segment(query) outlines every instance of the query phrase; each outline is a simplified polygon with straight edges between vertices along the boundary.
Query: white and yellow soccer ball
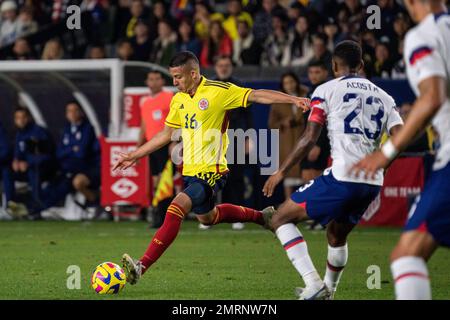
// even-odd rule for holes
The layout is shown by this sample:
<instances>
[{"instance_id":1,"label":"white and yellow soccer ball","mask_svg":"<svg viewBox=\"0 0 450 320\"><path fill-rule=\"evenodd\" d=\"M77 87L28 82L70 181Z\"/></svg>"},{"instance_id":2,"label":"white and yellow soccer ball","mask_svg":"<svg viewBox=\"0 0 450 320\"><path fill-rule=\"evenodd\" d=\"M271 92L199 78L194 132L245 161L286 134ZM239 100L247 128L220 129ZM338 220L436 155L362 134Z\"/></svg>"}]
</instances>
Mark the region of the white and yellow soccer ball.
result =
<instances>
[{"instance_id":1,"label":"white and yellow soccer ball","mask_svg":"<svg viewBox=\"0 0 450 320\"><path fill-rule=\"evenodd\" d=\"M122 268L118 265L114 263L110 262L104 262L97 266L94 271L91 278L91 284L94 290L99 294L116 294L120 292L126 284L126 276Z\"/></svg>"}]
</instances>

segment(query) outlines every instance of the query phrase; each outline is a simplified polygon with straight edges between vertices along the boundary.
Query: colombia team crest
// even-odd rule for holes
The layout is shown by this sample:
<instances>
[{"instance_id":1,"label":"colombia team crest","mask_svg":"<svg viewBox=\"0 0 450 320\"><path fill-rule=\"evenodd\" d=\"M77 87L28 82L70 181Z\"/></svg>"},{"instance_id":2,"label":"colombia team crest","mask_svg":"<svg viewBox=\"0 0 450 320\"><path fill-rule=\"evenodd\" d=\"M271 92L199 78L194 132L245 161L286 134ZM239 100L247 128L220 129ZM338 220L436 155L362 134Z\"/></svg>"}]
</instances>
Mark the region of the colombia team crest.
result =
<instances>
[{"instance_id":1,"label":"colombia team crest","mask_svg":"<svg viewBox=\"0 0 450 320\"><path fill-rule=\"evenodd\" d=\"M209 103L207 99L203 98L199 101L198 106L201 110L205 110L209 107Z\"/></svg>"}]
</instances>

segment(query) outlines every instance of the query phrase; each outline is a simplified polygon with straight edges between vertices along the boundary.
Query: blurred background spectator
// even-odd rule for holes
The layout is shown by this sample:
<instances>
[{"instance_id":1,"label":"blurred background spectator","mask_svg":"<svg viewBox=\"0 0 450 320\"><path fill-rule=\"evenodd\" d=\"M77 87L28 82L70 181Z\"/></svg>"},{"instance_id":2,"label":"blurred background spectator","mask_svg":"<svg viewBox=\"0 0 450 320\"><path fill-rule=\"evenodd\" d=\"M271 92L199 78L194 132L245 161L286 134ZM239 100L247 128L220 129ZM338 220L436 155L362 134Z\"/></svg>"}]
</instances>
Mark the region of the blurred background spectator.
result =
<instances>
[{"instance_id":1,"label":"blurred background spectator","mask_svg":"<svg viewBox=\"0 0 450 320\"><path fill-rule=\"evenodd\" d=\"M31 190L32 196L27 204L31 220L36 220L41 219L41 211L48 206L46 204L48 197L43 196L50 180L54 177L56 170L56 164L54 156L55 152L55 146L52 138L49 132L44 128L34 123L33 119L28 109L19 106L14 113L14 121L17 131L14 150L14 157L12 163L12 170L15 172L15 180L26 181Z\"/></svg>"},{"instance_id":2,"label":"blurred background spectator","mask_svg":"<svg viewBox=\"0 0 450 320\"><path fill-rule=\"evenodd\" d=\"M228 16L223 22L223 26L225 31L233 41L239 38L238 29L237 25L239 20L242 21L246 21L249 27L252 28L253 24L253 19L249 13L242 10L242 2L239 0L229 0L227 3L227 12Z\"/></svg>"},{"instance_id":3,"label":"blurred background spectator","mask_svg":"<svg viewBox=\"0 0 450 320\"><path fill-rule=\"evenodd\" d=\"M149 61L152 50L152 43L149 34L149 29L147 24L142 20L138 20L135 25L134 36L129 40L133 48L134 55L134 59L140 61Z\"/></svg>"},{"instance_id":4,"label":"blurred background spectator","mask_svg":"<svg viewBox=\"0 0 450 320\"><path fill-rule=\"evenodd\" d=\"M62 200L70 192L79 192L85 197L85 202L78 204L84 208L91 206L95 206L99 196L96 191L100 185L100 149L98 141L93 128L87 120L81 107L76 101L71 101L66 106L66 122L62 136L56 151L56 157L59 163L63 178L59 188L55 188L58 200Z\"/></svg>"},{"instance_id":5,"label":"blurred background spectator","mask_svg":"<svg viewBox=\"0 0 450 320\"><path fill-rule=\"evenodd\" d=\"M190 20L186 18L181 21L178 27L178 33L176 47L177 52L185 51L189 51L193 52L196 56L200 56L201 48L201 43L196 37Z\"/></svg>"},{"instance_id":6,"label":"blurred background spectator","mask_svg":"<svg viewBox=\"0 0 450 320\"><path fill-rule=\"evenodd\" d=\"M378 77L385 78L389 78L393 69L393 65L389 49L389 46L387 42L378 42L375 48L375 59L373 67L374 67L373 71L373 75Z\"/></svg>"},{"instance_id":7,"label":"blurred background spectator","mask_svg":"<svg viewBox=\"0 0 450 320\"><path fill-rule=\"evenodd\" d=\"M62 46L61 43L58 39L51 39L45 43L41 58L43 60L59 60L65 58L64 49Z\"/></svg>"},{"instance_id":8,"label":"blurred background spectator","mask_svg":"<svg viewBox=\"0 0 450 320\"><path fill-rule=\"evenodd\" d=\"M92 46L88 49L88 53L87 58L90 59L103 59L107 57L105 47L102 45L98 44Z\"/></svg>"},{"instance_id":9,"label":"blurred background spectator","mask_svg":"<svg viewBox=\"0 0 450 320\"><path fill-rule=\"evenodd\" d=\"M306 66L311 58L313 57L312 41L311 36L309 29L309 24L308 20L306 16L302 15L297 18L294 28L291 32L290 58L290 66Z\"/></svg>"},{"instance_id":10,"label":"blurred background spectator","mask_svg":"<svg viewBox=\"0 0 450 320\"><path fill-rule=\"evenodd\" d=\"M141 19L145 19L146 9L147 9L144 4L142 0L133 0L131 1L130 10L130 17L126 25L124 34L121 34L121 36L125 35L126 37L131 38L136 35L135 34L135 27L139 20Z\"/></svg>"},{"instance_id":11,"label":"blurred background spectator","mask_svg":"<svg viewBox=\"0 0 450 320\"><path fill-rule=\"evenodd\" d=\"M2 1L0 8L1 19L0 32L0 46L4 46L14 42L16 38L22 35L22 27L17 15L17 6L15 1Z\"/></svg>"},{"instance_id":12,"label":"blurred background spectator","mask_svg":"<svg viewBox=\"0 0 450 320\"><path fill-rule=\"evenodd\" d=\"M271 17L272 25L272 29L264 43L264 48L261 62L263 66L288 66L290 63L290 43L289 34L287 30L287 25L286 16L283 14L278 14Z\"/></svg>"},{"instance_id":13,"label":"blurred background spectator","mask_svg":"<svg viewBox=\"0 0 450 320\"><path fill-rule=\"evenodd\" d=\"M238 19L237 23L237 27L238 37L234 40L233 45L233 61L236 65L240 66L245 65L259 65L262 52L262 45L257 41L255 39L248 22L244 19Z\"/></svg>"},{"instance_id":14,"label":"blurred background spectator","mask_svg":"<svg viewBox=\"0 0 450 320\"><path fill-rule=\"evenodd\" d=\"M134 50L131 41L127 39L122 39L117 43L116 52L116 57L123 61L134 60Z\"/></svg>"},{"instance_id":15,"label":"blurred background spectator","mask_svg":"<svg viewBox=\"0 0 450 320\"><path fill-rule=\"evenodd\" d=\"M264 42L272 31L273 26L272 17L277 14L284 14L286 11L278 2L277 0L262 0L262 5L260 9L256 13L254 19L254 24L253 29L254 35L257 41Z\"/></svg>"},{"instance_id":16,"label":"blurred background spectator","mask_svg":"<svg viewBox=\"0 0 450 320\"><path fill-rule=\"evenodd\" d=\"M209 34L210 25L211 21L215 20L222 21L224 16L220 13L213 13L212 9L206 1L196 1L195 8L194 18L195 28L195 33L198 38L203 41L207 39Z\"/></svg>"},{"instance_id":17,"label":"blurred background spectator","mask_svg":"<svg viewBox=\"0 0 450 320\"><path fill-rule=\"evenodd\" d=\"M202 67L208 67L214 65L214 59L219 56L224 55L232 56L232 42L230 38L225 31L222 25L222 21L215 20L210 23L209 32L207 39L203 41L202 48L200 58L200 63Z\"/></svg>"},{"instance_id":18,"label":"blurred background spectator","mask_svg":"<svg viewBox=\"0 0 450 320\"><path fill-rule=\"evenodd\" d=\"M330 76L332 73L332 56L331 52L327 47L327 37L324 33L319 33L313 36L312 52L313 51L312 57L308 63L312 63L319 62L325 66L329 72Z\"/></svg>"},{"instance_id":19,"label":"blurred background spectator","mask_svg":"<svg viewBox=\"0 0 450 320\"><path fill-rule=\"evenodd\" d=\"M32 51L32 50L26 38L18 38L14 43L14 45L12 49L12 54L7 58L10 60L32 60L36 58Z\"/></svg>"},{"instance_id":20,"label":"blurred background spectator","mask_svg":"<svg viewBox=\"0 0 450 320\"><path fill-rule=\"evenodd\" d=\"M153 41L151 54L150 57L150 61L163 66L168 66L171 58L175 54L176 50L176 46L177 36L173 30L171 24L166 20L160 20L158 23L158 37Z\"/></svg>"},{"instance_id":21,"label":"blurred background spectator","mask_svg":"<svg viewBox=\"0 0 450 320\"><path fill-rule=\"evenodd\" d=\"M295 147L304 129L305 122L302 111L298 109L295 105L283 104L275 104L271 106L269 118L269 128L274 129L279 129L279 160L281 164L285 160ZM281 77L280 88L282 92L292 95L301 97L305 97L307 93L307 88L301 84L297 76L293 73L286 73ZM301 185L300 174L300 166L298 165L292 168L286 175L283 183L285 199L289 199L293 191L293 187Z\"/></svg>"}]
</instances>

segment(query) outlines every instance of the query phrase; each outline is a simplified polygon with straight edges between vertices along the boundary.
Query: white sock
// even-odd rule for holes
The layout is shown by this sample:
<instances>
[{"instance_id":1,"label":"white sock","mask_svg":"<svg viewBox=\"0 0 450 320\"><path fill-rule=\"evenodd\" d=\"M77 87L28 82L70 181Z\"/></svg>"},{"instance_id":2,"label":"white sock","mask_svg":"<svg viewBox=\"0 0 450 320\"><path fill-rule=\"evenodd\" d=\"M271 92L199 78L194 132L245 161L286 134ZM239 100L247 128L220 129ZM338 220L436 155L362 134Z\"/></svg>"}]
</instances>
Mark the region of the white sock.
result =
<instances>
[{"instance_id":1,"label":"white sock","mask_svg":"<svg viewBox=\"0 0 450 320\"><path fill-rule=\"evenodd\" d=\"M300 232L294 224L290 223L280 226L276 231L276 235L285 249L288 256L296 270L297 270L303 279L307 287L311 287L314 289L319 289L323 286L323 282L313 264L308 252L307 246Z\"/></svg>"},{"instance_id":2,"label":"white sock","mask_svg":"<svg viewBox=\"0 0 450 320\"><path fill-rule=\"evenodd\" d=\"M396 298L398 300L431 300L431 290L427 267L423 258L412 256L406 256L395 260L391 264L391 271L394 279Z\"/></svg>"},{"instance_id":3,"label":"white sock","mask_svg":"<svg viewBox=\"0 0 450 320\"><path fill-rule=\"evenodd\" d=\"M328 288L333 291L336 291L337 286L341 277L343 270L347 262L348 256L348 247L346 243L344 246L338 247L331 247L329 244L328 246L327 265L324 280L324 281Z\"/></svg>"}]
</instances>

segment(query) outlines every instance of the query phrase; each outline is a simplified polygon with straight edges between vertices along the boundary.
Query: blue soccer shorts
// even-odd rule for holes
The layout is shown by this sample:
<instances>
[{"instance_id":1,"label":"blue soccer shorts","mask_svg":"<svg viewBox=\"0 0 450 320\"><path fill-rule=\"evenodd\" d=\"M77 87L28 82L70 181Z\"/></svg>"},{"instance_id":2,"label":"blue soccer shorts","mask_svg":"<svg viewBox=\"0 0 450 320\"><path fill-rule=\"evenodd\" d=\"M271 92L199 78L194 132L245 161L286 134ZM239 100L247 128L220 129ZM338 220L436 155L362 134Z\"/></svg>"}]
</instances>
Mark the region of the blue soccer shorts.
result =
<instances>
[{"instance_id":1,"label":"blue soccer shorts","mask_svg":"<svg viewBox=\"0 0 450 320\"><path fill-rule=\"evenodd\" d=\"M192 207L191 211L197 214L205 214L211 211L215 205L215 197L217 193L224 188L227 179L227 175L215 173L205 173L195 176L183 176L184 185L185 189L182 192L188 195L192 202Z\"/></svg>"},{"instance_id":2,"label":"blue soccer shorts","mask_svg":"<svg viewBox=\"0 0 450 320\"><path fill-rule=\"evenodd\" d=\"M291 195L291 199L298 204L306 209L307 215L312 219L324 226L328 224L331 220L341 223L346 223L357 224L363 214L371 203L379 194L381 187L379 186L361 183L339 181L335 179L330 169L326 169L324 174L304 185Z\"/></svg>"},{"instance_id":3,"label":"blue soccer shorts","mask_svg":"<svg viewBox=\"0 0 450 320\"><path fill-rule=\"evenodd\" d=\"M408 219L404 231L416 230L429 232L440 245L450 247L450 163L443 169L432 171L426 183L422 192L417 198L409 213Z\"/></svg>"}]
</instances>

